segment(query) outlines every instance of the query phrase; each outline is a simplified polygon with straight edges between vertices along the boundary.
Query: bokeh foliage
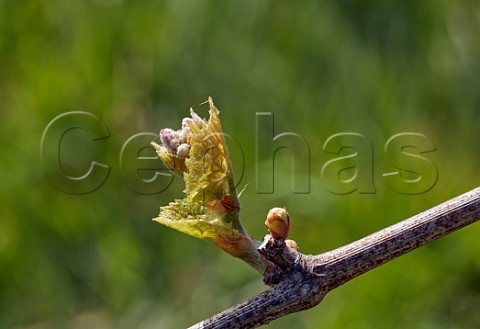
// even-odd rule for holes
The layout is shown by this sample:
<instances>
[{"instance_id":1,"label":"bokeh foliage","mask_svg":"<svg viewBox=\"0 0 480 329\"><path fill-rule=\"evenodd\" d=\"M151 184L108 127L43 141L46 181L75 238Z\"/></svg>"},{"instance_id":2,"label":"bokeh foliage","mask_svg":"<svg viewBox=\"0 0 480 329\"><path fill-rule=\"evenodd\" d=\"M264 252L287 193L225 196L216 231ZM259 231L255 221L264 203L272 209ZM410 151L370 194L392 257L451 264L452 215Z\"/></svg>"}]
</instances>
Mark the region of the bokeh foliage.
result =
<instances>
[{"instance_id":1,"label":"bokeh foliage","mask_svg":"<svg viewBox=\"0 0 480 329\"><path fill-rule=\"evenodd\" d=\"M0 328L183 328L264 290L260 276L246 265L210 245L151 222L161 206L182 195L182 182L177 178L166 191L152 196L131 192L127 182L137 174L122 172L118 160L123 143L136 132L155 132L164 127L176 128L190 107L213 96L220 111L224 130L242 146L246 163L240 187L249 183L242 197L242 220L249 233L259 239L266 231L263 222L269 208L286 205L292 219L291 236L305 253L317 253L338 247L478 186L480 161L480 4L475 1L312 1L302 2L270 1L152 1L100 0L78 1L0 1L0 176ZM480 245L478 224L436 242L361 277L331 293L318 308L282 318L269 326L278 328L480 328ZM68 111L87 111L99 117L109 128L110 138L91 144L80 132L65 142L65 158L71 172L82 174L92 158L110 165L111 173L105 184L93 193L79 196L63 193L52 187L40 162L40 140L44 129L55 116ZM287 150L279 152L275 165L275 192L261 195L255 191L255 112L274 112L276 133L292 131L308 140L311 154L311 193L292 194L291 157ZM350 131L363 134L373 142L375 194L334 195L328 192L319 174L327 158L321 146L332 133ZM382 147L391 135L405 131L421 132L433 140L438 149L427 156L438 166L439 178L433 189L421 195L401 195L387 188L381 174L390 169ZM234 166L240 177L240 156L234 154Z\"/></svg>"}]
</instances>

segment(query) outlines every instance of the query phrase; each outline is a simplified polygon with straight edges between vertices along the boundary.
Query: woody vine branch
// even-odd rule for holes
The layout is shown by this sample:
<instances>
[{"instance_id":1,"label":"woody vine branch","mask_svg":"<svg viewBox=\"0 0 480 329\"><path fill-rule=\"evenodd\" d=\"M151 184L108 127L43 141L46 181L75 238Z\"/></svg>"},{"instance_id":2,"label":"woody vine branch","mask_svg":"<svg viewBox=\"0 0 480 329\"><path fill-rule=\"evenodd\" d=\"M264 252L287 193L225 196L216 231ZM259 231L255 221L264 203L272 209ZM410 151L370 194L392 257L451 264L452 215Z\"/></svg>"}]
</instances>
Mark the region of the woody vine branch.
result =
<instances>
[{"instance_id":1,"label":"woody vine branch","mask_svg":"<svg viewBox=\"0 0 480 329\"><path fill-rule=\"evenodd\" d=\"M185 198L171 202L166 206L160 208L160 215L153 220L179 231L212 242L228 253L243 260L262 274L265 282L271 289L196 325L191 328L254 328L284 315L310 308L318 304L329 291L370 270L423 245L472 223L480 219L480 187L404 221L345 246L326 253L314 256L299 254L295 241L289 240L290 216L284 208L270 209L265 222L270 232L261 243L250 237L240 222L240 205L227 146L223 134L218 111L210 96L208 100L210 117L207 121L201 118L191 109L191 117L183 119L181 128L177 130L167 128L160 131L161 145L152 143L161 159L169 169L183 177L185 184Z\"/></svg>"},{"instance_id":2,"label":"woody vine branch","mask_svg":"<svg viewBox=\"0 0 480 329\"><path fill-rule=\"evenodd\" d=\"M480 220L480 186L466 193L401 222L352 243L329 252L314 256L301 254L277 239L267 236L259 251L274 264L271 272L266 272L264 279L272 288L242 303L224 311L189 328L192 329L208 329L255 328L285 315L311 308L319 304L327 293L343 284L368 271L437 239Z\"/></svg>"}]
</instances>

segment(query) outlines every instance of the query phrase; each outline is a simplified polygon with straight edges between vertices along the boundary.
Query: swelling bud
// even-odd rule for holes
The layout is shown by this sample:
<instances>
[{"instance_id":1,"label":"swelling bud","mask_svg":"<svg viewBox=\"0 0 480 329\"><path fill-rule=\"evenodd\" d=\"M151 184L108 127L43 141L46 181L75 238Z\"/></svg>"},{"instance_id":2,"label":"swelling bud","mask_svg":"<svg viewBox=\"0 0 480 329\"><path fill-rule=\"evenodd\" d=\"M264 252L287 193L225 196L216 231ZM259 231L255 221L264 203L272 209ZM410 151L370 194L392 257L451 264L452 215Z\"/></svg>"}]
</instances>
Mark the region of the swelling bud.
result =
<instances>
[{"instance_id":1,"label":"swelling bud","mask_svg":"<svg viewBox=\"0 0 480 329\"><path fill-rule=\"evenodd\" d=\"M265 223L274 239L286 239L288 236L290 225L290 219L287 211L283 208L272 208L268 213Z\"/></svg>"}]
</instances>

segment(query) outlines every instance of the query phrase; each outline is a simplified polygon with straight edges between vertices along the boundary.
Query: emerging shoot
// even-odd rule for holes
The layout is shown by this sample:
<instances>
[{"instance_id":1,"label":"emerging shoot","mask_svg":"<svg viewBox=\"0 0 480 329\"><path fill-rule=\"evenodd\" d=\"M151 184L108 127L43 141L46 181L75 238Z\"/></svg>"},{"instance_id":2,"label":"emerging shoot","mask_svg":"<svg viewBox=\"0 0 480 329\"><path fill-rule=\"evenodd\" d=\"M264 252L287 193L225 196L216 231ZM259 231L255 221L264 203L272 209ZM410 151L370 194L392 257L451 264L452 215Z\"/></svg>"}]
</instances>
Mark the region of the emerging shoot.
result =
<instances>
[{"instance_id":1,"label":"emerging shoot","mask_svg":"<svg viewBox=\"0 0 480 329\"><path fill-rule=\"evenodd\" d=\"M167 128L160 131L160 138L163 145L152 143L161 159L169 169L182 176L185 183L185 199L170 202L168 206L161 207L159 216L155 221L189 235L202 239L209 240L233 256L241 258L257 270L263 272L265 265L256 249L257 245L250 237L241 225L239 216L240 206L234 180L230 158L220 122L218 109L214 106L212 98L208 98L210 117L208 121L201 118L190 108L191 118L183 118L182 123L182 129L176 130Z\"/></svg>"}]
</instances>

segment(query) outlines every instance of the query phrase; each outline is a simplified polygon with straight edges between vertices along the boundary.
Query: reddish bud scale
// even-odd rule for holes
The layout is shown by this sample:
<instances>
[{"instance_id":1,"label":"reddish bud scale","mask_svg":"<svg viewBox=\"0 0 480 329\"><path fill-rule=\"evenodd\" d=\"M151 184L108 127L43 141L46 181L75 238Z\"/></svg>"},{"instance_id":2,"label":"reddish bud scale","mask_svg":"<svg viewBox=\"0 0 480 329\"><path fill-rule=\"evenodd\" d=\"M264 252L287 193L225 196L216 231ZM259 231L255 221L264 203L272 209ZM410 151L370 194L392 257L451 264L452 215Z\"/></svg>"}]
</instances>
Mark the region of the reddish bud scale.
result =
<instances>
[{"instance_id":1,"label":"reddish bud scale","mask_svg":"<svg viewBox=\"0 0 480 329\"><path fill-rule=\"evenodd\" d=\"M239 206L235 201L232 196L228 195L224 195L221 199L215 200L210 202L207 206L207 208L214 210L222 210L226 212L232 212L241 208Z\"/></svg>"}]
</instances>

